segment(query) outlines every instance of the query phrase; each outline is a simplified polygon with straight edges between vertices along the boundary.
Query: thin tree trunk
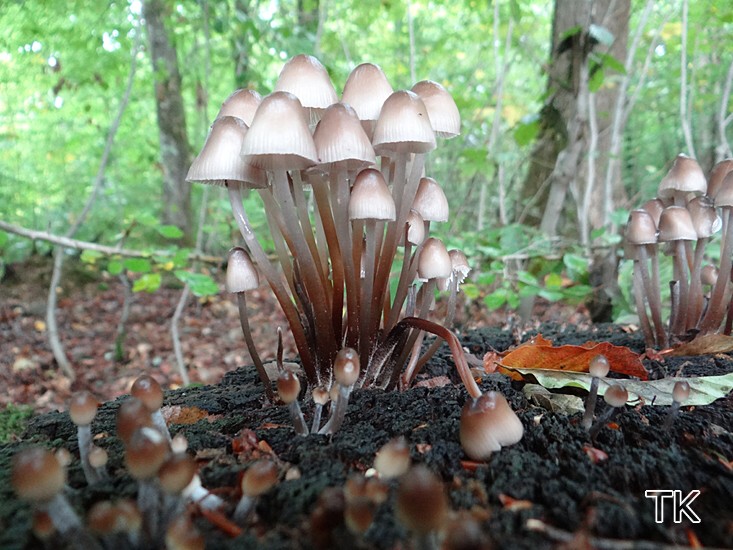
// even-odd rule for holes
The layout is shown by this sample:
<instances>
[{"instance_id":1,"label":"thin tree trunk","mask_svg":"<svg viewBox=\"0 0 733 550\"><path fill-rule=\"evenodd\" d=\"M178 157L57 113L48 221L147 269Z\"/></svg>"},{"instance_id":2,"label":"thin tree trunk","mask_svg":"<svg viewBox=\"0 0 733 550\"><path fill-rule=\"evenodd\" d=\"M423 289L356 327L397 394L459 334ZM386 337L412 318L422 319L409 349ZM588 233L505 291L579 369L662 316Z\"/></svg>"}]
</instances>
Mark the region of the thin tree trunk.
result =
<instances>
[{"instance_id":1,"label":"thin tree trunk","mask_svg":"<svg viewBox=\"0 0 733 550\"><path fill-rule=\"evenodd\" d=\"M184 234L184 242L191 243L193 234L193 219L191 207L191 184L185 181L190 162L190 154L186 128L185 114L181 88L181 80L175 47L170 40L164 24L164 2L160 0L144 0L143 11L149 40L151 60L154 72L156 108L159 131L160 154L163 174L163 222L179 227Z\"/></svg>"},{"instance_id":2,"label":"thin tree trunk","mask_svg":"<svg viewBox=\"0 0 733 550\"><path fill-rule=\"evenodd\" d=\"M132 49L130 69L126 87L121 98L117 113L110 126L102 155L91 193L81 212L65 235L65 239L71 239L83 224L92 208L101 189L115 138L125 110L129 102L137 66L136 58L140 43L136 42ZM75 373L71 364L67 357L62 343L60 339L57 321L57 289L60 284L64 260L64 250L60 245L54 248L54 262L49 289L46 311L47 337L54 357L61 370L71 379L75 380Z\"/></svg>"}]
</instances>

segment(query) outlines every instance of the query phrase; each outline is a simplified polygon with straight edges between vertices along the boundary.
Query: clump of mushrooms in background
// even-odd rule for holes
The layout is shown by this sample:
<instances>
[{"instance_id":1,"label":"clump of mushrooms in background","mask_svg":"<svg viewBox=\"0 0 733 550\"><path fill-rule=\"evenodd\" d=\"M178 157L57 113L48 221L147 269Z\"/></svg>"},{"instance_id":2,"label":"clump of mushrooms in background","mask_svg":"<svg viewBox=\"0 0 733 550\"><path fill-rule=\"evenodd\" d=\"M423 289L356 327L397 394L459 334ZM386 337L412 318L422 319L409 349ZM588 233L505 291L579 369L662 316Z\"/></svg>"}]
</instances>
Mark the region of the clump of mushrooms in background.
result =
<instances>
[{"instance_id":1,"label":"clump of mushrooms in background","mask_svg":"<svg viewBox=\"0 0 733 550\"><path fill-rule=\"evenodd\" d=\"M411 90L394 90L379 66L367 63L357 66L349 75L340 101L324 66L314 57L299 54L284 65L273 92L265 97L240 89L226 100L188 174L187 180L226 187L242 241L230 254L226 288L237 295L246 343L269 398L273 399L271 385L248 328L245 293L256 285L257 273L269 285L283 311L296 344L305 381L305 396L318 395L318 415L323 407L324 390L332 395L331 416L321 428L319 416L309 429L295 401L289 402L298 433L333 433L340 426L352 388L371 387L389 389L408 388L443 339L449 346L459 375L473 401L482 398L457 337L445 325L429 320L437 288L450 293L445 323L452 324L458 288L470 269L461 251L448 251L441 240L429 236L430 225L448 220L448 203L437 181L425 175L426 155L437 147L437 139L454 137L460 133L460 116L455 103L443 86L428 80L415 84ZM242 203L244 190L254 190L261 198L276 256L277 269L263 249ZM342 350L353 350L361 368L347 387L335 377L335 365ZM434 333L437 342L422 352L424 333ZM389 284L391 272L400 273L394 295ZM298 377L295 372L287 372L285 378Z\"/></svg>"},{"instance_id":2,"label":"clump of mushrooms in background","mask_svg":"<svg viewBox=\"0 0 733 550\"><path fill-rule=\"evenodd\" d=\"M657 198L648 201L639 209L631 211L625 235L626 257L634 261L633 293L640 324L648 348L665 348L672 344L691 340L700 335L722 332L730 336L733 325L733 285L731 281L731 263L733 256L733 159L724 160L714 166L707 178L696 160L680 154L659 185ZM660 248L663 253L672 257L673 279L668 282L670 290L670 313L667 321L663 319L659 258ZM708 244L722 226L718 266L707 262Z\"/></svg>"}]
</instances>

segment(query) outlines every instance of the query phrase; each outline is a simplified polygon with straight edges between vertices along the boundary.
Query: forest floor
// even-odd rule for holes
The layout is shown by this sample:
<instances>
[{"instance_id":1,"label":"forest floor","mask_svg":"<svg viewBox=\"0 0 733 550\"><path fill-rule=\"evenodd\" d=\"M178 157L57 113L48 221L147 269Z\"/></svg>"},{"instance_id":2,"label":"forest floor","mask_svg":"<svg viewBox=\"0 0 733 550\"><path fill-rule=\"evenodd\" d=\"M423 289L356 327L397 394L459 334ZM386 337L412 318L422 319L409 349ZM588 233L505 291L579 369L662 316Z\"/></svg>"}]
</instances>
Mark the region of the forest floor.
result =
<instances>
[{"instance_id":1,"label":"forest floor","mask_svg":"<svg viewBox=\"0 0 733 550\"><path fill-rule=\"evenodd\" d=\"M626 408L592 438L579 424L582 413L555 409L554 404L533 399L524 384L497 373L482 375L481 391L496 390L504 394L521 419L525 432L522 440L479 463L467 460L458 441L459 411L468 398L445 345L427 366L417 385L404 392L355 390L342 429L332 436L295 437L286 408L266 405L263 390L251 368L234 368L246 362L233 303L223 297L189 305L182 325L184 351L194 379L216 384L168 391L164 409L171 432L185 434L204 483L226 501L221 515L214 517L190 507L197 527L205 536L208 548L355 548L401 549L415 547L408 531L399 523L394 512L396 482L391 482L387 500L377 508L373 523L363 535L354 535L344 526L343 489L347 477L367 473L381 444L398 435L406 437L413 462L425 464L442 479L452 509L447 536L470 533L469 525L477 528L473 539L446 548L543 549L733 547L733 398L729 395L706 406L684 407L670 429L663 428L669 407L642 405ZM121 295L110 282L107 290L86 286L64 294L60 311L67 349L81 373L74 387L86 387L106 401L125 392L134 376L146 369L173 387L178 383L168 327L180 291L172 289L137 297L128 327L128 362L119 365L110 359ZM25 357L38 364L26 369L3 369L5 387L30 404L38 396L44 409L62 408L71 386L53 386L59 378L44 344L42 313L29 308L29 298L45 299L38 287L34 293L14 294L3 308L2 359ZM489 349L503 351L539 332L556 344L580 344L590 340L613 343L639 353L645 348L639 334L615 325L590 325L580 311L551 306L543 311L550 322L523 332L502 328L503 323L468 306L462 310L460 338L468 351L479 357ZM66 413L51 412L33 418L22 438L0 446L0 546L4 549L42 547L30 534L29 509L10 494L8 475L11 454L31 441L51 448L66 447L74 457L79 453L75 430ZM121 442L114 435L114 417L123 398L103 403L94 422L95 443L108 450L110 479L87 487L77 459L69 467L69 498L81 513L100 500L135 496L138 489L124 469ZM238 498L238 476L252 461L263 457L276 462L282 481L261 498L255 514L241 532L227 521ZM727 353L713 356L657 358L644 363L655 376L725 374L733 371L733 361ZM675 521L668 505L663 523L655 521L655 503L645 495L647 490L701 491L691 506L702 522ZM257 341L264 348L274 349L273 305L263 297L251 304L259 320ZM326 522L318 523L312 514L328 487L331 495ZM304 412L310 419L313 403L305 403ZM115 394L104 382L112 377ZM26 389L13 387L21 379Z\"/></svg>"},{"instance_id":2,"label":"forest floor","mask_svg":"<svg viewBox=\"0 0 733 550\"><path fill-rule=\"evenodd\" d=\"M170 329L172 317L181 294L181 288L164 286L153 294L134 293L120 360L115 358L115 347L125 291L119 279L90 271L89 266L67 261L58 301L58 322L60 339L78 378L74 382L60 373L47 341L46 304L52 264L50 258L35 257L23 264L12 266L0 287L0 383L7 390L0 393L0 408L8 404L32 406L37 413L64 409L74 391L86 389L105 402L128 392L133 380L143 373L153 374L164 387L174 389L181 386L182 380L175 357ZM251 364L240 327L236 299L222 291L219 295L202 299L191 296L181 318L179 329L182 352L191 381L205 385L218 383L226 373L244 364ZM262 360L274 359L277 345L277 326L284 329L285 357L294 356L295 349L286 320L268 287L248 293L247 301L251 328ZM503 311L490 312L479 303L462 304L456 316L456 326L463 330L492 326L511 330L516 321ZM578 326L591 326L585 309L537 300L533 326L548 322ZM438 319L445 304L439 304Z\"/></svg>"}]
</instances>

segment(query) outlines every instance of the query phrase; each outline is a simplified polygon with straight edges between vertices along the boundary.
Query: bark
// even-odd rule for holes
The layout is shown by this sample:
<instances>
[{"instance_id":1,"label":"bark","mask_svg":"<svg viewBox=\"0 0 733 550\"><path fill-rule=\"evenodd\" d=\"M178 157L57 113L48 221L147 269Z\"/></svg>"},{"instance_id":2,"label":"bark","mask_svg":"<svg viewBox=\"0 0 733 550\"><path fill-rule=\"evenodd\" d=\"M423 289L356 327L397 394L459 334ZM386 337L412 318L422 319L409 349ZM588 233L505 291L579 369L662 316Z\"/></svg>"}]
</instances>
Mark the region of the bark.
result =
<instances>
[{"instance_id":1,"label":"bark","mask_svg":"<svg viewBox=\"0 0 733 550\"><path fill-rule=\"evenodd\" d=\"M523 186L521 208L531 202L534 206L526 210L525 224L543 227L551 235L557 231L568 190L573 183L583 197L584 184L574 178L587 172L586 165L589 139L587 94L588 58L592 52L605 53L623 61L626 56L630 0L556 0L552 34L552 56L548 71L548 99L541 112L541 131L531 158L529 170ZM594 174L604 174L608 160L610 115L619 86L603 86L594 96L597 128L597 137ZM591 228L602 227L607 220L607 212L611 210L604 199L603 185L595 185L591 194L589 217ZM610 48L597 43L588 32L591 24L606 27L616 38ZM617 204L625 197L618 173L611 182L613 202ZM565 36L574 27L581 28L580 32ZM609 79L613 74L607 70L605 79ZM553 211L545 216L542 224L543 214L549 210Z\"/></svg>"},{"instance_id":2,"label":"bark","mask_svg":"<svg viewBox=\"0 0 733 550\"><path fill-rule=\"evenodd\" d=\"M165 6L163 0L144 0L143 8L150 49L150 53L154 74L156 108L159 131L160 153L163 175L163 206L162 219L164 223L174 225L180 228L184 234L183 240L187 243L191 243L193 232L193 218L191 206L191 185L184 180L190 164L190 150L187 136L185 114L181 89L181 81L175 45L170 40L164 24L164 14Z\"/></svg>"}]
</instances>

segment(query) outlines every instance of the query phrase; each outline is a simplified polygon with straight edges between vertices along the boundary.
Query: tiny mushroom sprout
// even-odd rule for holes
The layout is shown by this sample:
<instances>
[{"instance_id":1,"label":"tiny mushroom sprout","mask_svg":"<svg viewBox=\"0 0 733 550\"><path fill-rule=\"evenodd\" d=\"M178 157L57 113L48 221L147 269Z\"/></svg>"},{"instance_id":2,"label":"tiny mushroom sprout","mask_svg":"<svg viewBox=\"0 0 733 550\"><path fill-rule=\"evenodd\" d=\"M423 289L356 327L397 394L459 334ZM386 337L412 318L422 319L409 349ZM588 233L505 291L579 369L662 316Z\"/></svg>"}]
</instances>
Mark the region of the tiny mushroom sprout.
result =
<instances>
[{"instance_id":1,"label":"tiny mushroom sprout","mask_svg":"<svg viewBox=\"0 0 733 550\"><path fill-rule=\"evenodd\" d=\"M257 350L252 336L248 319L246 296L247 291L254 290L259 287L259 278L256 268L246 250L241 247L234 247L229 251L226 275L226 292L236 294L237 298L240 323L250 356L255 365L261 382L270 401L274 401L274 395L271 384L263 363Z\"/></svg>"},{"instance_id":2,"label":"tiny mushroom sprout","mask_svg":"<svg viewBox=\"0 0 733 550\"><path fill-rule=\"evenodd\" d=\"M161 411L164 396L163 391L159 383L151 375L143 374L134 381L131 388L131 392L132 397L140 401L145 408L149 413L153 424L167 439L170 443L171 436Z\"/></svg>"},{"instance_id":3,"label":"tiny mushroom sprout","mask_svg":"<svg viewBox=\"0 0 733 550\"><path fill-rule=\"evenodd\" d=\"M252 464L244 473L241 479L241 484L242 496L235 509L233 517L234 521L240 524L244 524L252 511L253 511L258 497L268 491L277 483L279 474L276 464L270 460L264 459Z\"/></svg>"},{"instance_id":4,"label":"tiny mushroom sprout","mask_svg":"<svg viewBox=\"0 0 733 550\"><path fill-rule=\"evenodd\" d=\"M585 406L585 411L581 425L588 431L592 425L597 396L598 387L601 379L606 377L610 369L610 364L607 358L603 355L596 355L590 360L588 370L592 377L591 385Z\"/></svg>"},{"instance_id":5,"label":"tiny mushroom sprout","mask_svg":"<svg viewBox=\"0 0 733 550\"><path fill-rule=\"evenodd\" d=\"M89 456L92 446L92 439L91 424L96 415L99 402L87 391L81 391L73 394L69 407L69 414L72 421L77 427L77 432L80 458L83 471L88 484L92 484L98 482L100 478L98 471L90 465Z\"/></svg>"},{"instance_id":6,"label":"tiny mushroom sprout","mask_svg":"<svg viewBox=\"0 0 733 550\"><path fill-rule=\"evenodd\" d=\"M593 440L600 430L610 421L620 408L624 406L627 402L629 397L628 392L624 386L620 384L613 384L607 388L604 394L604 400L608 406L605 412L591 429L589 434Z\"/></svg>"},{"instance_id":7,"label":"tiny mushroom sprout","mask_svg":"<svg viewBox=\"0 0 733 550\"><path fill-rule=\"evenodd\" d=\"M399 437L390 440L381 447L377 453L374 462L374 467L381 479L391 479L400 477L409 470L411 463L409 448L404 437Z\"/></svg>"},{"instance_id":8,"label":"tiny mushroom sprout","mask_svg":"<svg viewBox=\"0 0 733 550\"><path fill-rule=\"evenodd\" d=\"M64 542L72 545L76 548L87 548L96 549L101 547L83 531L80 520L62 493L66 480L66 471L51 451L40 447L29 447L18 452L13 458L11 477L11 485L19 498L29 503L39 512L46 513Z\"/></svg>"},{"instance_id":9,"label":"tiny mushroom sprout","mask_svg":"<svg viewBox=\"0 0 733 550\"><path fill-rule=\"evenodd\" d=\"M520 441L524 432L523 425L508 403L503 395L495 391L489 391L476 398L468 400L462 409L460 423L460 440L463 448L470 459L480 461L487 460L493 452L499 451L502 447L514 444Z\"/></svg>"},{"instance_id":10,"label":"tiny mushroom sprout","mask_svg":"<svg viewBox=\"0 0 733 550\"><path fill-rule=\"evenodd\" d=\"M319 433L332 433L337 432L343 422L348 404L350 394L360 375L360 360L359 356L355 350L351 348L343 348L338 353L335 360L333 370L335 382L335 387L339 389L335 403L335 407L331 416L326 424Z\"/></svg>"},{"instance_id":11,"label":"tiny mushroom sprout","mask_svg":"<svg viewBox=\"0 0 733 550\"><path fill-rule=\"evenodd\" d=\"M395 506L397 517L415 536L415 548L422 550L437 549L437 534L442 528L447 518L449 507L448 499L442 481L424 465L415 465L400 480L396 495Z\"/></svg>"},{"instance_id":12,"label":"tiny mushroom sprout","mask_svg":"<svg viewBox=\"0 0 733 550\"><path fill-rule=\"evenodd\" d=\"M676 381L673 387L672 396L673 402L670 408L664 423L664 429L666 430L670 429L678 413L682 403L688 399L691 389L689 383L685 381Z\"/></svg>"},{"instance_id":13,"label":"tiny mushroom sprout","mask_svg":"<svg viewBox=\"0 0 733 550\"><path fill-rule=\"evenodd\" d=\"M291 416L296 432L301 435L307 435L309 431L302 413L298 400L301 386L297 375L289 368L284 368L280 374L277 381L277 389L280 399L289 406Z\"/></svg>"}]
</instances>

